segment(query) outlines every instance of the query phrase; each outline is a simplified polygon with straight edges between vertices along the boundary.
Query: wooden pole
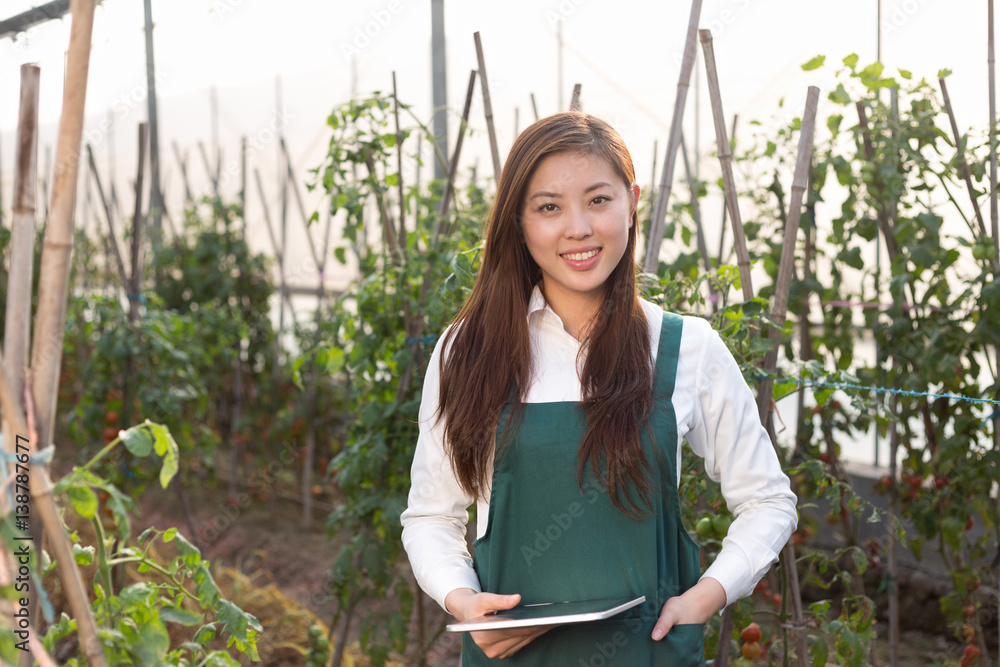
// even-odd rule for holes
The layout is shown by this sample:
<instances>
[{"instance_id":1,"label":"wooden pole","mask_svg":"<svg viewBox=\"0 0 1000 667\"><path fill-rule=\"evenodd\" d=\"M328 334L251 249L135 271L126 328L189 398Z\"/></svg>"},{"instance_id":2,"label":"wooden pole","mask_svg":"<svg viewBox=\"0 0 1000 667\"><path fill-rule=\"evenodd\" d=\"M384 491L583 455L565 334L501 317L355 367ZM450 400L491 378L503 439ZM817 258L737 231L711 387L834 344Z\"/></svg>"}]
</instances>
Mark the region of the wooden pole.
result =
<instances>
[{"instance_id":1,"label":"wooden pole","mask_svg":"<svg viewBox=\"0 0 1000 667\"><path fill-rule=\"evenodd\" d=\"M996 270L1000 261L1000 227L998 211L997 170L997 128L995 74L994 6L993 0L988 0L988 52L990 159L990 207L991 227L994 251L993 265ZM1000 451L1000 418L994 418L993 423L994 450ZM995 367L1000 374L1000 346L994 349L995 355ZM1000 586L997 586L997 605L1000 610ZM1000 637L1000 613L997 613L997 630ZM997 501L998 514L1000 512L1000 495ZM993 396L1000 401L1000 390Z\"/></svg>"},{"instance_id":2,"label":"wooden pole","mask_svg":"<svg viewBox=\"0 0 1000 667\"><path fill-rule=\"evenodd\" d=\"M433 118L433 139L438 151L441 155L448 156L448 125L447 110L448 106L447 85L447 66L444 15L444 0L431 0L431 6L432 32L431 37L432 47L432 88ZM434 160L434 179L443 179L447 172L448 166Z\"/></svg>"},{"instance_id":3,"label":"wooden pole","mask_svg":"<svg viewBox=\"0 0 1000 667\"><path fill-rule=\"evenodd\" d=\"M564 68L563 59L564 55L563 42L563 22L561 16L557 21L557 74L558 108L560 112L563 108L563 88L564 82L563 78Z\"/></svg>"},{"instance_id":4,"label":"wooden pole","mask_svg":"<svg viewBox=\"0 0 1000 667\"><path fill-rule=\"evenodd\" d=\"M570 109L572 111L581 111L582 108L580 100L581 90L581 84L577 83L574 86L571 98Z\"/></svg>"},{"instance_id":5,"label":"wooden pole","mask_svg":"<svg viewBox=\"0 0 1000 667\"><path fill-rule=\"evenodd\" d=\"M732 154L726 130L719 83L715 63L711 31L700 29L699 34L703 51L717 140L717 150L722 169L726 203L732 223L743 297L745 301L750 301L754 295L751 281L749 256L739 208L732 166ZM661 180L661 191L665 182Z\"/></svg>"},{"instance_id":6,"label":"wooden pole","mask_svg":"<svg viewBox=\"0 0 1000 667\"><path fill-rule=\"evenodd\" d=\"M399 101L397 89L396 72L392 71L392 76L395 128L397 160L397 178L399 209L398 239L401 255L405 259L407 255L407 233L405 225L406 211L406 200L404 184L403 163L403 153L402 146L404 139L399 122Z\"/></svg>"},{"instance_id":7,"label":"wooden pole","mask_svg":"<svg viewBox=\"0 0 1000 667\"><path fill-rule=\"evenodd\" d=\"M668 202L671 191L676 156L680 143L685 102L689 88L691 73L695 65L697 29L703 0L692 0L684 53L677 89L670 133L652 220L647 240L645 260L643 264L645 271L652 273L658 269L659 252L663 237L665 220Z\"/></svg>"},{"instance_id":8,"label":"wooden pole","mask_svg":"<svg viewBox=\"0 0 1000 667\"><path fill-rule=\"evenodd\" d=\"M96 186L99 198L101 201L102 205L108 225L108 239L116 261L122 288L128 293L129 285L122 256L119 247L109 204L106 198L96 165L91 146L88 143L87 149L90 171Z\"/></svg>"},{"instance_id":9,"label":"wooden pole","mask_svg":"<svg viewBox=\"0 0 1000 667\"><path fill-rule=\"evenodd\" d=\"M185 204L191 202L193 198L187 171L187 159L181 153L178 145L176 141L172 141L172 148L175 158L178 163L181 172L185 195Z\"/></svg>"},{"instance_id":10,"label":"wooden pole","mask_svg":"<svg viewBox=\"0 0 1000 667\"><path fill-rule=\"evenodd\" d=\"M460 127L458 133L454 154L449 164L448 179L440 205L439 218L439 223L435 230L433 245L437 247L440 237L444 232L447 226L447 218L454 189L454 181L457 171L457 164L459 159L470 112L476 77L476 70L471 70ZM425 291L429 273L425 277L421 291L422 295Z\"/></svg>"},{"instance_id":11,"label":"wooden pole","mask_svg":"<svg viewBox=\"0 0 1000 667\"><path fill-rule=\"evenodd\" d=\"M255 168L254 174L260 198L262 203L262 207L267 228L278 265L280 274L284 277L284 261L282 252L275 233L271 219L269 210L264 192L259 170ZM294 320L294 312L289 298L289 294L282 279L281 286L281 299L288 307L292 312Z\"/></svg>"},{"instance_id":12,"label":"wooden pole","mask_svg":"<svg viewBox=\"0 0 1000 667\"><path fill-rule=\"evenodd\" d=\"M724 263L723 259L725 254L725 240L726 236L728 208L723 205L722 214L722 220L721 224L717 258L717 266L721 267ZM734 144L735 142L738 117L738 114L734 114L732 122L732 129L729 136Z\"/></svg>"},{"instance_id":13,"label":"wooden pole","mask_svg":"<svg viewBox=\"0 0 1000 667\"><path fill-rule=\"evenodd\" d=\"M286 178L291 187L292 192L297 205L297 209L304 226L304 230L310 251L315 264L318 267L320 263L315 244L310 233L309 226L309 217L306 213L305 208L298 185L283 136L279 140L281 150L287 173Z\"/></svg>"},{"instance_id":14,"label":"wooden pole","mask_svg":"<svg viewBox=\"0 0 1000 667\"><path fill-rule=\"evenodd\" d=\"M519 134L520 130L519 107L514 107L514 129L513 136L516 138Z\"/></svg>"},{"instance_id":15,"label":"wooden pole","mask_svg":"<svg viewBox=\"0 0 1000 667\"><path fill-rule=\"evenodd\" d=\"M24 414L24 379L28 368L35 232L36 193L37 187L38 107L40 68L35 65L21 65L20 100L15 148L14 188L10 245L10 266L7 283L3 348L5 352L4 362L0 370L9 380L11 410L20 416ZM1 427L3 451L10 455L17 453L18 435L25 436L28 431L22 430L10 419L4 419ZM19 601L12 601L19 613L27 613L27 619L37 618L37 596L31 595L28 605L20 605ZM18 471L15 464L0 466L5 477ZM30 666L32 662L30 654L25 654L19 661ZM5 571L0 576L6 584L14 583ZM11 554L8 561L14 567L15 560Z\"/></svg>"},{"instance_id":16,"label":"wooden pole","mask_svg":"<svg viewBox=\"0 0 1000 667\"><path fill-rule=\"evenodd\" d=\"M658 142L655 138L652 152L653 156L651 168L650 184L648 193L650 224L652 219L652 213L655 197L656 169L658 154Z\"/></svg>"},{"instance_id":17,"label":"wooden pole","mask_svg":"<svg viewBox=\"0 0 1000 667\"><path fill-rule=\"evenodd\" d=\"M530 93L530 97L533 113L534 119L535 121L539 120L539 117L537 105L535 98L534 93Z\"/></svg>"},{"instance_id":18,"label":"wooden pole","mask_svg":"<svg viewBox=\"0 0 1000 667\"><path fill-rule=\"evenodd\" d=\"M781 255L771 314L772 325L768 337L772 345L764 357L764 373L772 373L775 369L787 307L788 297L793 273L796 242L801 215L804 195L808 182L819 90L816 86L809 86L805 110L801 123L801 132ZM761 422L766 424L771 418L770 414L773 378L767 376L760 384L758 395L758 409Z\"/></svg>"},{"instance_id":19,"label":"wooden pole","mask_svg":"<svg viewBox=\"0 0 1000 667\"><path fill-rule=\"evenodd\" d=\"M12 222L10 246L10 267L7 283L4 340L5 362L4 371L11 380L14 397L20 397L23 392L23 377L28 366L35 230L38 138L38 106L40 69L37 65L26 64L21 66L20 101L15 149L14 195L12 205ZM16 433L9 428L10 424L4 421L3 436L4 451L14 454ZM17 400L16 407L23 411L23 401ZM14 472L13 463L9 471Z\"/></svg>"},{"instance_id":20,"label":"wooden pole","mask_svg":"<svg viewBox=\"0 0 1000 667\"><path fill-rule=\"evenodd\" d=\"M501 171L501 166L494 125L492 108L490 98L487 75L480 34L477 30L474 35L482 93L484 105L484 111L487 124L489 138L494 169L494 179L498 182Z\"/></svg>"},{"instance_id":21,"label":"wooden pole","mask_svg":"<svg viewBox=\"0 0 1000 667\"><path fill-rule=\"evenodd\" d=\"M155 246L159 244L162 234L162 216L164 207L161 187L158 132L158 122L155 67L153 43L153 23L151 9L151 0L144 0L147 96L148 104L150 176L151 182L150 214L152 226L152 239Z\"/></svg>"},{"instance_id":22,"label":"wooden pole","mask_svg":"<svg viewBox=\"0 0 1000 667\"><path fill-rule=\"evenodd\" d=\"M685 141L682 133L681 142L681 149L684 165L686 178L689 185L691 196L690 204L692 211L692 216L695 222L696 228L696 236L697 244L703 263L706 274L711 274L711 260L708 250L702 223L698 197L698 185L694 177L691 167Z\"/></svg>"},{"instance_id":23,"label":"wooden pole","mask_svg":"<svg viewBox=\"0 0 1000 667\"><path fill-rule=\"evenodd\" d=\"M213 190L213 194L216 199L220 198L219 181L216 177L215 170L212 165L205 146L201 140L196 143L201 156L204 168L211 181Z\"/></svg>"},{"instance_id":24,"label":"wooden pole","mask_svg":"<svg viewBox=\"0 0 1000 667\"><path fill-rule=\"evenodd\" d=\"M971 172L965 157L965 152L961 144L961 138L944 78L939 78L939 83L942 92L944 105L950 122L960 168L963 177L973 206L981 237L985 242L989 237L984 222L982 214L971 178Z\"/></svg>"},{"instance_id":25,"label":"wooden pole","mask_svg":"<svg viewBox=\"0 0 1000 667\"><path fill-rule=\"evenodd\" d=\"M41 451L51 446L55 417L73 240L73 213L78 174L92 33L96 0L71 0L71 27L58 138L52 199L43 244L32 353L32 402L36 409L37 446ZM72 552L52 499L52 487L45 465L35 466L30 479L32 493L59 563L60 574L78 624L81 649L92 665L103 667L106 663Z\"/></svg>"}]
</instances>

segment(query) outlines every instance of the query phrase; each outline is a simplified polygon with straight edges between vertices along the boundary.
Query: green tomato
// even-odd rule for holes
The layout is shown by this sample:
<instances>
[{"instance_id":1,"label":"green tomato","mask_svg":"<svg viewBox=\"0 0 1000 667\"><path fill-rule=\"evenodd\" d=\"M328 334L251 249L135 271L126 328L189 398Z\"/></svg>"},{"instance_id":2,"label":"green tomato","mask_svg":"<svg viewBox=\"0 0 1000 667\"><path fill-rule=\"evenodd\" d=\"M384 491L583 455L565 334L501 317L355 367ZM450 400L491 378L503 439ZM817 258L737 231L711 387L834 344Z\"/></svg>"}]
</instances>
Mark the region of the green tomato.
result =
<instances>
[{"instance_id":1,"label":"green tomato","mask_svg":"<svg viewBox=\"0 0 1000 667\"><path fill-rule=\"evenodd\" d=\"M994 249L992 244L980 242L978 242L973 246L972 251L973 256L977 261L988 260L992 260L994 256Z\"/></svg>"},{"instance_id":2,"label":"green tomato","mask_svg":"<svg viewBox=\"0 0 1000 667\"><path fill-rule=\"evenodd\" d=\"M734 518L729 515L720 513L715 516L711 519L712 527L716 538L721 540L725 537Z\"/></svg>"},{"instance_id":3,"label":"green tomato","mask_svg":"<svg viewBox=\"0 0 1000 667\"><path fill-rule=\"evenodd\" d=\"M711 536L713 531L712 520L709 516L704 516L696 523L695 531L700 539L707 539Z\"/></svg>"}]
</instances>

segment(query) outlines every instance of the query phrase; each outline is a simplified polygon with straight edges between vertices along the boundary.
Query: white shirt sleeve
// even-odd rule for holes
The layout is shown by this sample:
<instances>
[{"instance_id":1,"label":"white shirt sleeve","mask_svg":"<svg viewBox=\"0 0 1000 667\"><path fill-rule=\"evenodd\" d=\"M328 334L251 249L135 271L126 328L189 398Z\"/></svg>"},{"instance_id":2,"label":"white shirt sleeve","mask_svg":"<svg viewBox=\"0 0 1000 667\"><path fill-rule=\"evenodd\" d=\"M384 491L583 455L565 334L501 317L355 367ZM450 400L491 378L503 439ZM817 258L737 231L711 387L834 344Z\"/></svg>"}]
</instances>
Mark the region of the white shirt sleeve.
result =
<instances>
[{"instance_id":1,"label":"white shirt sleeve","mask_svg":"<svg viewBox=\"0 0 1000 667\"><path fill-rule=\"evenodd\" d=\"M475 502L459 486L443 444L444 420L436 421L440 376L440 358L443 342L435 346L427 367L419 413L419 435L411 470L411 484L407 508L401 515L402 541L416 579L421 588L443 608L446 595L456 588L470 588L481 592L480 582L474 570L466 542L467 508Z\"/></svg>"},{"instance_id":2,"label":"white shirt sleeve","mask_svg":"<svg viewBox=\"0 0 1000 667\"><path fill-rule=\"evenodd\" d=\"M704 458L705 471L712 480L719 482L728 508L736 517L722 543L722 549L713 563L702 576L712 577L721 583L727 594L727 605L750 594L757 583L776 560L797 524L796 499L765 428L761 425L755 399L730 351L708 322L699 318L685 317L684 326L692 329L683 335L678 372L679 381L682 373L694 373L694 397L686 437L695 454Z\"/></svg>"}]
</instances>

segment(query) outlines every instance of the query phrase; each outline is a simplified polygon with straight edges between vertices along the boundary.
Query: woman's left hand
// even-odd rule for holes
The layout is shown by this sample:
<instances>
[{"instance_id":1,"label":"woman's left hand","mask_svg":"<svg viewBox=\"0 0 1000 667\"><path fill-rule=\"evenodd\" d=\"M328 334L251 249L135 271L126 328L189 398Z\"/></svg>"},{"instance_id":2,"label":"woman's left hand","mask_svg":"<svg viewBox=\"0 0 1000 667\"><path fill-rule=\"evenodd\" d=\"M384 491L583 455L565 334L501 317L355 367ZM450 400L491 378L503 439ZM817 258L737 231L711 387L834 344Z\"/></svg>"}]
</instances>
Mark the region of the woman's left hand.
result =
<instances>
[{"instance_id":1,"label":"woman's left hand","mask_svg":"<svg viewBox=\"0 0 1000 667\"><path fill-rule=\"evenodd\" d=\"M718 581L710 577L704 577L697 584L681 595L668 599L664 605L652 632L652 639L657 641L663 638L674 625L685 624L700 624L706 622L726 605L727 598L725 590Z\"/></svg>"}]
</instances>

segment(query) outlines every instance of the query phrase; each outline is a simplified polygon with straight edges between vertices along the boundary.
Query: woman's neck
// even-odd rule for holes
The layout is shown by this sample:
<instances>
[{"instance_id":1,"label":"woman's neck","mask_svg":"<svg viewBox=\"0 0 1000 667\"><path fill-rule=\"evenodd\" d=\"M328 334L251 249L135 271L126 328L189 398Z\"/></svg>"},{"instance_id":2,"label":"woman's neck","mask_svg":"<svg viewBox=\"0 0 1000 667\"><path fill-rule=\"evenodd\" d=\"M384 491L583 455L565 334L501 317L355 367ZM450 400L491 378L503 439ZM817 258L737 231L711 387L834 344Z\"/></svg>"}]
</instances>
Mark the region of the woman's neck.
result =
<instances>
[{"instance_id":1,"label":"woman's neck","mask_svg":"<svg viewBox=\"0 0 1000 667\"><path fill-rule=\"evenodd\" d=\"M552 290L546 290L543 282L541 286L543 296L551 309L558 315L562 322L565 331L579 341L583 341L590 332L596 315L600 309L603 299L603 295L592 295L568 294L558 289Z\"/></svg>"}]
</instances>

